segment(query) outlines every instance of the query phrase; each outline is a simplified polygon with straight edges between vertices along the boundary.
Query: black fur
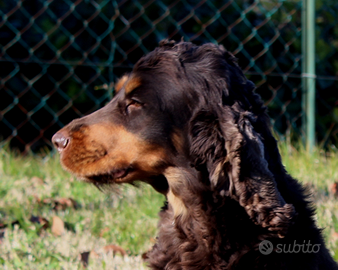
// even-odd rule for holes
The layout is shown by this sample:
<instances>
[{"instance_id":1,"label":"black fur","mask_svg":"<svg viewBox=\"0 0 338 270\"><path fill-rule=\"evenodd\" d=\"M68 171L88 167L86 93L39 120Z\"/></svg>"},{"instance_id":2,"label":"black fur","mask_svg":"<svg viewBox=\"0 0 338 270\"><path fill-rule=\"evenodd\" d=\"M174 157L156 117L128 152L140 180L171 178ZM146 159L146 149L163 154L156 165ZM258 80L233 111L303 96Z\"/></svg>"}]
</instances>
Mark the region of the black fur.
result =
<instances>
[{"instance_id":1,"label":"black fur","mask_svg":"<svg viewBox=\"0 0 338 270\"><path fill-rule=\"evenodd\" d=\"M147 182L168 198L168 202L160 213L158 241L148 255L148 266L154 270L220 270L233 269L240 270L255 269L259 270L338 269L324 243L321 233L314 222L314 210L301 185L286 172L282 164L276 141L272 135L266 110L259 96L254 93L255 86L245 78L233 55L220 46L209 44L198 46L185 42L163 41L157 49L140 59L114 99L106 107L91 115L72 123L62 131L72 137L67 130L71 130L81 125L106 124L121 128L154 148L163 150L152 167L140 166L138 160L124 161L129 170L115 170L110 175L99 166L95 168L95 178L79 169L78 162L67 163L67 158L75 156L76 150L64 150L63 165L72 172L81 171L81 177L88 179L97 185L140 180ZM273 243L272 254L264 255L259 248L263 240ZM118 143L118 138L112 139L108 137L95 140ZM113 177L124 172L126 176L120 180ZM78 140L78 144L88 144L85 137ZM137 106L127 101L137 99ZM129 172L139 172L133 178ZM112 167L122 166L114 161ZM114 147L106 153L117 151ZM135 89L130 90L130 85L136 85ZM135 81L128 86L130 79Z\"/></svg>"}]
</instances>

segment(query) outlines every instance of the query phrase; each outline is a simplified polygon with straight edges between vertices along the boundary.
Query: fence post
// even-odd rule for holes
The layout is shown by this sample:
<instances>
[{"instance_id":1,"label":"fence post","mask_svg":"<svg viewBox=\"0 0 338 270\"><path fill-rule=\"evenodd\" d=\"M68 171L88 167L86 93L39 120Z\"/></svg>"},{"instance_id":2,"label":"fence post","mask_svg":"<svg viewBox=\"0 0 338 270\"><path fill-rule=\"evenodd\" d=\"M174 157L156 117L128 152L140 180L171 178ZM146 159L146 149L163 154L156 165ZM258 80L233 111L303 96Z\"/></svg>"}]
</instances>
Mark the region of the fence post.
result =
<instances>
[{"instance_id":1,"label":"fence post","mask_svg":"<svg viewBox=\"0 0 338 270\"><path fill-rule=\"evenodd\" d=\"M303 57L302 66L302 86L303 90L302 99L302 109L303 113L302 122L302 126L303 134L305 134L305 139L304 141L308 152L312 151L315 144L315 86L316 82L315 65L315 0L302 0L302 53Z\"/></svg>"}]
</instances>

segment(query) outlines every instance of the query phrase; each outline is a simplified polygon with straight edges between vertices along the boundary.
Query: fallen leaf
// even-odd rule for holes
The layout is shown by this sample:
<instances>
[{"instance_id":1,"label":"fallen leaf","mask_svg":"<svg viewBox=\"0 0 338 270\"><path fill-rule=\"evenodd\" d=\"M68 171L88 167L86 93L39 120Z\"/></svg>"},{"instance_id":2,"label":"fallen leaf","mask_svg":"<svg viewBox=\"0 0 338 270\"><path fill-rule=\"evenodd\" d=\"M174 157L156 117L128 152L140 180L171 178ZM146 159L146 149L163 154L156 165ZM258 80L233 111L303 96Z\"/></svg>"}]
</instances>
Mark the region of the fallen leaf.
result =
<instances>
[{"instance_id":1,"label":"fallen leaf","mask_svg":"<svg viewBox=\"0 0 338 270\"><path fill-rule=\"evenodd\" d=\"M148 254L149 250L148 252L144 252L141 257L142 257L143 260L147 260L148 258Z\"/></svg>"},{"instance_id":2,"label":"fallen leaf","mask_svg":"<svg viewBox=\"0 0 338 270\"><path fill-rule=\"evenodd\" d=\"M334 231L332 234L333 239L337 240L338 238L338 233Z\"/></svg>"},{"instance_id":3,"label":"fallen leaf","mask_svg":"<svg viewBox=\"0 0 338 270\"><path fill-rule=\"evenodd\" d=\"M46 198L41 201L45 204L51 204L53 201L54 200L50 198Z\"/></svg>"},{"instance_id":4,"label":"fallen leaf","mask_svg":"<svg viewBox=\"0 0 338 270\"><path fill-rule=\"evenodd\" d=\"M60 198L55 200L55 207L53 208L61 208L61 210L64 210L69 207L70 208L78 209L77 208L77 203L74 199L70 198Z\"/></svg>"},{"instance_id":5,"label":"fallen leaf","mask_svg":"<svg viewBox=\"0 0 338 270\"><path fill-rule=\"evenodd\" d=\"M42 217L38 216L35 216L33 214L29 220L33 223L37 223L42 225L39 229L38 231L39 235L40 233L48 228L49 228L50 224L49 226L49 221L46 219Z\"/></svg>"},{"instance_id":6,"label":"fallen leaf","mask_svg":"<svg viewBox=\"0 0 338 270\"><path fill-rule=\"evenodd\" d=\"M43 218L44 217L36 216L32 215L29 220L33 223L37 223L42 225L46 225L44 224L49 223L47 219Z\"/></svg>"},{"instance_id":7,"label":"fallen leaf","mask_svg":"<svg viewBox=\"0 0 338 270\"><path fill-rule=\"evenodd\" d=\"M330 187L329 192L330 190L330 192L334 197L338 197L338 182L334 182Z\"/></svg>"},{"instance_id":8,"label":"fallen leaf","mask_svg":"<svg viewBox=\"0 0 338 270\"><path fill-rule=\"evenodd\" d=\"M87 268L88 267L90 252L84 252L80 254L80 260L84 268Z\"/></svg>"},{"instance_id":9,"label":"fallen leaf","mask_svg":"<svg viewBox=\"0 0 338 270\"><path fill-rule=\"evenodd\" d=\"M106 227L100 231L100 235L98 236L103 237L104 234L110 231L110 228Z\"/></svg>"},{"instance_id":10,"label":"fallen leaf","mask_svg":"<svg viewBox=\"0 0 338 270\"><path fill-rule=\"evenodd\" d=\"M72 208L76 209L78 208L78 204L77 203L74 199L70 198L60 198L56 199L50 198L46 198L41 201L45 204L50 204L53 209L54 210L58 211L59 210L64 210L67 208Z\"/></svg>"},{"instance_id":11,"label":"fallen leaf","mask_svg":"<svg viewBox=\"0 0 338 270\"><path fill-rule=\"evenodd\" d=\"M35 185L43 185L44 183L43 179L42 179L38 177L35 176L31 178L31 182Z\"/></svg>"},{"instance_id":12,"label":"fallen leaf","mask_svg":"<svg viewBox=\"0 0 338 270\"><path fill-rule=\"evenodd\" d=\"M114 257L117 254L115 253L119 253L123 256L127 255L126 251L120 247L115 245L108 245L104 247L103 248L103 253L104 251L107 255L107 253L111 253L112 252Z\"/></svg>"},{"instance_id":13,"label":"fallen leaf","mask_svg":"<svg viewBox=\"0 0 338 270\"><path fill-rule=\"evenodd\" d=\"M52 221L52 225L51 230L53 234L53 235L57 236L61 236L64 232L65 231L65 227L64 223L59 217L55 216L53 216Z\"/></svg>"}]
</instances>

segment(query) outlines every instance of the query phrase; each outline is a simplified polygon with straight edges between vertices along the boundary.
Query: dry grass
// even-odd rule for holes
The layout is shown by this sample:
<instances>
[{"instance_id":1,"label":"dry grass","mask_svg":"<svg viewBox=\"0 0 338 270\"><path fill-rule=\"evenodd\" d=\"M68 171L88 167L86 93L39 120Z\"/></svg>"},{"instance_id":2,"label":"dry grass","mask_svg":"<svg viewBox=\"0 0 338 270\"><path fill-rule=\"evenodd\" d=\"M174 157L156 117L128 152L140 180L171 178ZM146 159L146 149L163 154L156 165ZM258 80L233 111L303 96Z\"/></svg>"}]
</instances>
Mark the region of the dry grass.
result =
<instances>
[{"instance_id":1,"label":"dry grass","mask_svg":"<svg viewBox=\"0 0 338 270\"><path fill-rule=\"evenodd\" d=\"M121 187L119 192L111 192L102 193L92 186L79 182L60 168L57 156L39 157L35 156L21 157L9 152L4 149L0 149L0 199L0 230L0 265L5 269L84 269L79 255L84 252L90 252L88 269L146 269L141 258L142 253L146 251L153 245L158 218L157 214L163 203L164 198L149 187L143 185L139 188L128 186ZM325 228L324 233L329 247L336 259L338 259L338 200L332 189L332 184L338 181L338 152L325 153L316 150L313 155L308 155L304 150L282 145L281 149L284 163L290 173L306 185L313 193L314 204L317 208L317 219L319 226ZM59 236L52 233L51 226L42 230L43 224L30 221L31 216L44 218L51 224L54 216L58 217L66 224ZM70 206L63 209L57 208L53 202L61 198L73 198L77 203L77 208ZM102 251L109 244L120 246L127 252L127 256L114 255Z\"/></svg>"}]
</instances>

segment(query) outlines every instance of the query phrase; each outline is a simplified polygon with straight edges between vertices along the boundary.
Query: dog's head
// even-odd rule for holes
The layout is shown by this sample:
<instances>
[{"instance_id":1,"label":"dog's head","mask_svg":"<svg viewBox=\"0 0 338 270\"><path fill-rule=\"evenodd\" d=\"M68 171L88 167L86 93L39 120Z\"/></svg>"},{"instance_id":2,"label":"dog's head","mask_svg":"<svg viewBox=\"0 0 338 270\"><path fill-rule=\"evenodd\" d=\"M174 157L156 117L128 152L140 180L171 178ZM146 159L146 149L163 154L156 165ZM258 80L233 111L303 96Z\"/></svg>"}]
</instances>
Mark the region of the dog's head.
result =
<instances>
[{"instance_id":1,"label":"dog's head","mask_svg":"<svg viewBox=\"0 0 338 270\"><path fill-rule=\"evenodd\" d=\"M221 46L210 44L199 46L184 42L176 43L164 40L159 47L139 60L130 74L123 76L116 84L116 94L110 103L101 109L87 116L73 121L54 135L53 142L59 151L63 167L78 176L98 186L116 183L131 183L136 180L149 182L154 188L172 198L178 195L179 191L168 194L175 184L185 182L185 173L175 175L175 181L168 180L170 168L188 168L189 172L193 171L189 178L190 184L201 179L198 174L208 175L207 180L203 179L203 184L212 191L237 200L245 209L254 222L282 234L292 218L294 211L292 205L287 205L279 192L272 173L269 168L276 162L280 162L275 141L272 137L264 107L259 97L253 91L255 86L245 78L234 57Z\"/></svg>"}]
</instances>

